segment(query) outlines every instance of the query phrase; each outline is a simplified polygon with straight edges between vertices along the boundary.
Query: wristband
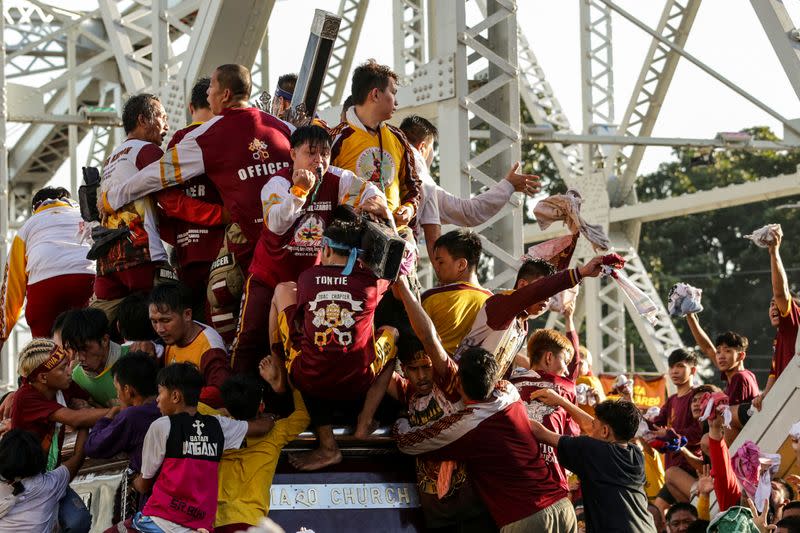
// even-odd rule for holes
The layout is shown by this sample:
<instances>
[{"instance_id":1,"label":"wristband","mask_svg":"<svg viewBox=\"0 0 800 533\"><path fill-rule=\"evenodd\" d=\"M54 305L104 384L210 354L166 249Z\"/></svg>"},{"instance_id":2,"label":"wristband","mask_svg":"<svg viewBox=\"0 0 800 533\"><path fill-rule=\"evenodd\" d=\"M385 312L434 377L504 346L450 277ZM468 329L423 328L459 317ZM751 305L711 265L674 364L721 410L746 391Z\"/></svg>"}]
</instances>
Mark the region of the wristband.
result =
<instances>
[{"instance_id":1,"label":"wristband","mask_svg":"<svg viewBox=\"0 0 800 533\"><path fill-rule=\"evenodd\" d=\"M290 188L290 192L295 196L299 198L304 199L308 194L308 189L306 189L298 185L294 185Z\"/></svg>"}]
</instances>

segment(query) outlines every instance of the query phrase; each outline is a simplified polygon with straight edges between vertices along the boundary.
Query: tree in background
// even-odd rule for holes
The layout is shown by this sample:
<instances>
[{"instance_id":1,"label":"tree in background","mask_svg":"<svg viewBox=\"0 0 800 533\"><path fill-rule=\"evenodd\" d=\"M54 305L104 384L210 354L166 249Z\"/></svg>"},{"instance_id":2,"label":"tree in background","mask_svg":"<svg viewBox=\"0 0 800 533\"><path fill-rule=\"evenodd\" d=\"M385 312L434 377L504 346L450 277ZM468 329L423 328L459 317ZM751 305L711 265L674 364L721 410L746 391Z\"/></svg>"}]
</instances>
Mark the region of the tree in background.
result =
<instances>
[{"instance_id":1,"label":"tree in background","mask_svg":"<svg viewBox=\"0 0 800 533\"><path fill-rule=\"evenodd\" d=\"M771 293L769 257L766 250L741 237L768 223L780 223L786 236L780 249L792 291L796 292L800 284L800 212L798 208L779 209L788 204L797 203L799 196L768 201L764 201L645 224L642 228L639 252L664 302L673 283L682 281L703 289L703 310L701 322L712 338L718 333L729 329L745 334L750 340L747 367L756 371L763 386L771 357L775 330L770 325L767 314ZM656 172L640 177L637 186L638 199L642 202L669 197L796 172L800 159L800 151L763 151L727 150L713 152L713 158L690 149L675 149L676 161L662 163ZM758 140L776 140L776 136L766 127L755 127L745 130ZM683 319L674 321L685 343L691 346L694 342Z\"/></svg>"}]
</instances>

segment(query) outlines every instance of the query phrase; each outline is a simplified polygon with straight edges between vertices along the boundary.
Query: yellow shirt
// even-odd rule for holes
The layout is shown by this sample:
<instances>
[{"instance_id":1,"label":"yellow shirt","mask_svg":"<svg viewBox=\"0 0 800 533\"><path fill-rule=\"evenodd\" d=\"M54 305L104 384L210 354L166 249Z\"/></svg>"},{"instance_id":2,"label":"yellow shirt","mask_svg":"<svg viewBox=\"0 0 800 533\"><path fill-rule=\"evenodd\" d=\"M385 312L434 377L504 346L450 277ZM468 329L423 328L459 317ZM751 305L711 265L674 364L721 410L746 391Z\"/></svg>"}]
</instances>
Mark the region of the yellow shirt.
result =
<instances>
[{"instance_id":1,"label":"yellow shirt","mask_svg":"<svg viewBox=\"0 0 800 533\"><path fill-rule=\"evenodd\" d=\"M476 316L485 302L492 294L489 290L466 282L457 282L428 290L422 296L422 306L431 319L446 351L452 355L462 340L470 331Z\"/></svg>"},{"instance_id":2,"label":"yellow shirt","mask_svg":"<svg viewBox=\"0 0 800 533\"><path fill-rule=\"evenodd\" d=\"M642 453L643 451L645 466L645 473L646 479L644 489L649 500L655 499L665 482L665 471L661 455L649 446L643 446Z\"/></svg>"},{"instance_id":3,"label":"yellow shirt","mask_svg":"<svg viewBox=\"0 0 800 533\"><path fill-rule=\"evenodd\" d=\"M277 420L274 427L266 436L256 439L248 438L246 448L225 451L220 462L218 482L218 506L214 526L219 527L230 524L241 523L255 525L269 513L270 491L281 450L309 425L310 419L300 393L296 389L293 393L295 410L288 418ZM202 404L198 404L198 410L203 414L219 414Z\"/></svg>"},{"instance_id":4,"label":"yellow shirt","mask_svg":"<svg viewBox=\"0 0 800 533\"><path fill-rule=\"evenodd\" d=\"M331 159L331 165L352 171L355 175L378 186L385 194L390 211L394 212L402 205L412 205L415 215L418 208L421 187L411 149L401 132L383 123L379 129L379 134L369 132L355 115L354 106L347 111L347 121L336 127L332 132L334 136Z\"/></svg>"}]
</instances>

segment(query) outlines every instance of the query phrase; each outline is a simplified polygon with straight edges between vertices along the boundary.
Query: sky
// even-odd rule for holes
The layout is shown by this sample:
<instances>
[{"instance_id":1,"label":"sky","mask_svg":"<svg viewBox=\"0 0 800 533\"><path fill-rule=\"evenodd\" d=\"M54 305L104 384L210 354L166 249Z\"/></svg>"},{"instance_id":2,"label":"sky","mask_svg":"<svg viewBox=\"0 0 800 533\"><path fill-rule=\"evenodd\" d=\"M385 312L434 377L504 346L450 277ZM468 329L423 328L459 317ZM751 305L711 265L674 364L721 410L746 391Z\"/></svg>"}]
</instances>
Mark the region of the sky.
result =
<instances>
[{"instance_id":1,"label":"sky","mask_svg":"<svg viewBox=\"0 0 800 533\"><path fill-rule=\"evenodd\" d=\"M800 117L800 101L792 88L748 0L706 0L701 5L685 49L785 116L791 118ZM777 121L687 61L681 59L654 130L653 136L674 137L713 138L719 131L734 131L754 125L767 125L783 137L783 129ZM569 119L574 131L581 132L581 120L578 0L518 0L518 23L527 37ZM307 33L297 28L309 28L315 8L337 12L339 0L278 0L274 8L269 29L270 49L270 87L274 87L278 76L284 72L297 72L302 60ZM612 18L615 102L617 122L623 115L651 38L616 13ZM371 0L355 56L354 65L370 57L389 65L393 64L391 17L392 5L391 0ZM616 0L620 6L637 16L651 27L656 27L663 5L662 1ZM639 174L654 171L660 162L670 159L670 148L648 148ZM800 20L800 0L785 0L785 5L795 21ZM81 5L76 1L67 0L59 3L65 7ZM68 173L66 167L59 172L58 181L62 181Z\"/></svg>"}]
</instances>

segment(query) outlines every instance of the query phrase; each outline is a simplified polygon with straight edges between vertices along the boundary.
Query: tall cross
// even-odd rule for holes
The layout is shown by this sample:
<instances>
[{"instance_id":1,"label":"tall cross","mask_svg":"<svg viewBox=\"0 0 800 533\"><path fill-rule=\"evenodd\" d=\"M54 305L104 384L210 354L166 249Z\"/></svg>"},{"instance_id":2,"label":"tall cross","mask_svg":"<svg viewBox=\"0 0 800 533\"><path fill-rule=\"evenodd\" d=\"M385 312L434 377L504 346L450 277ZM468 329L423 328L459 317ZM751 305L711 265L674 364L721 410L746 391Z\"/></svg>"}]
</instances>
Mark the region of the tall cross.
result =
<instances>
[{"instance_id":1,"label":"tall cross","mask_svg":"<svg viewBox=\"0 0 800 533\"><path fill-rule=\"evenodd\" d=\"M204 427L204 423L203 423L199 420L195 420L195 421L192 426L193 427L197 430L197 435L200 436L202 435L201 428Z\"/></svg>"}]
</instances>

